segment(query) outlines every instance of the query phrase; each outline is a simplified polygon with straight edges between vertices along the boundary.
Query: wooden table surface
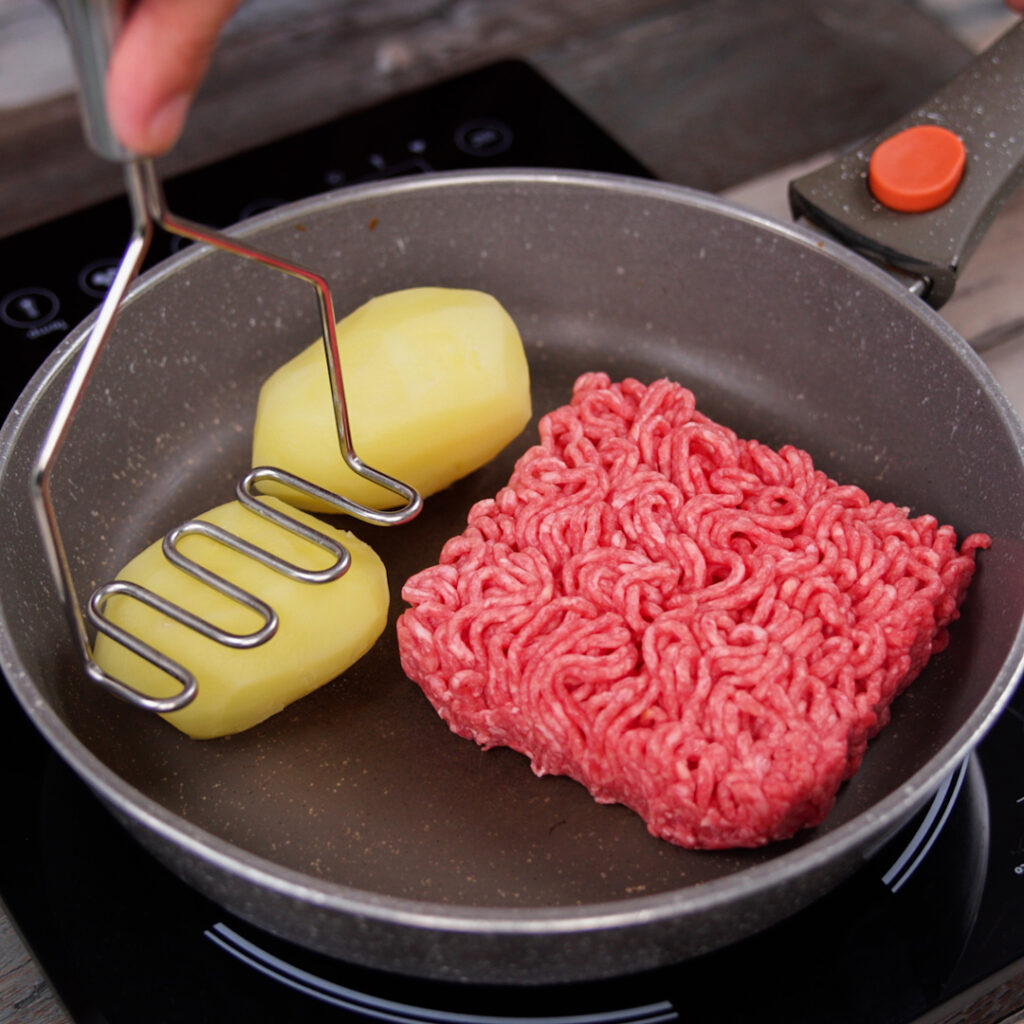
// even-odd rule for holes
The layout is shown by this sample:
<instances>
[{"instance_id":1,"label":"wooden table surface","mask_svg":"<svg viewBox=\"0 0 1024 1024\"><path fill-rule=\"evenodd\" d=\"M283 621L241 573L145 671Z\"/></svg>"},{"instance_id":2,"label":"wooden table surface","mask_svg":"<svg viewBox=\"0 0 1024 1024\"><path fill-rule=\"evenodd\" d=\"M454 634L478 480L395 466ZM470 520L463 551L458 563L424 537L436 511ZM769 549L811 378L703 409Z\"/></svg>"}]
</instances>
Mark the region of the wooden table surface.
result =
<instances>
[{"instance_id":1,"label":"wooden table surface","mask_svg":"<svg viewBox=\"0 0 1024 1024\"><path fill-rule=\"evenodd\" d=\"M1009 21L998 0L772 0L375 0L249 0L229 28L179 148L159 166L166 176L509 55L527 59L664 180L727 194L785 218L785 185L794 169L889 123L944 82ZM16 231L120 192L120 174L90 154L81 140L66 51L57 20L44 0L0 0L0 236ZM996 364L1024 338L1024 196L1017 192L983 243L945 314L964 335L991 349ZM6 916L0 910L0 1024L56 1024L69 1019Z\"/></svg>"}]
</instances>

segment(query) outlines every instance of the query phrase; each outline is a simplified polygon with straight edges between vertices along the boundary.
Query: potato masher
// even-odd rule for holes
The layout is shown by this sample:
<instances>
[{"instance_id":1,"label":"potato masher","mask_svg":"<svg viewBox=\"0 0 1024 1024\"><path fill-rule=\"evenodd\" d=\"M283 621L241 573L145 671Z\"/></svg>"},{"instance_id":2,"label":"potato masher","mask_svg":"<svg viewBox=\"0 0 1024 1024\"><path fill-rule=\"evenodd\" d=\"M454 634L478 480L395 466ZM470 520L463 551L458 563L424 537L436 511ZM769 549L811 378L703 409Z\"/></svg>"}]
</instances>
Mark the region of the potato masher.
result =
<instances>
[{"instance_id":1,"label":"potato masher","mask_svg":"<svg viewBox=\"0 0 1024 1024\"><path fill-rule=\"evenodd\" d=\"M79 78L82 121L88 143L100 156L122 164L132 219L131 236L111 284L84 343L34 465L31 483L32 499L48 563L90 679L136 706L162 713L179 710L194 699L199 685L189 669L117 626L103 613L106 600L114 594L128 595L216 642L245 649L265 643L278 629L277 613L258 597L216 575L181 553L177 544L186 535L200 533L295 580L313 584L327 582L343 575L351 563L348 551L336 541L260 501L260 486L267 480L323 501L334 510L377 525L401 524L417 516L423 503L414 488L362 462L354 450L346 407L331 292L325 277L235 238L178 217L168 210L153 163L126 150L115 137L106 112L105 78L110 54L125 13L125 4L116 0L58 0ZM230 633L139 585L118 580L95 589L83 613L76 593L51 494L51 473L98 359L110 335L125 294L139 272L156 228L263 264L312 285L317 295L341 455L354 472L393 493L402 504L382 511L349 500L272 466L253 468L237 485L236 496L246 508L329 552L335 560L328 568L314 571L302 568L209 523L192 519L165 535L162 551L170 561L205 584L258 613L264 625L248 634ZM161 669L180 684L180 690L169 697L153 698L105 672L93 659L86 618L96 628Z\"/></svg>"}]
</instances>

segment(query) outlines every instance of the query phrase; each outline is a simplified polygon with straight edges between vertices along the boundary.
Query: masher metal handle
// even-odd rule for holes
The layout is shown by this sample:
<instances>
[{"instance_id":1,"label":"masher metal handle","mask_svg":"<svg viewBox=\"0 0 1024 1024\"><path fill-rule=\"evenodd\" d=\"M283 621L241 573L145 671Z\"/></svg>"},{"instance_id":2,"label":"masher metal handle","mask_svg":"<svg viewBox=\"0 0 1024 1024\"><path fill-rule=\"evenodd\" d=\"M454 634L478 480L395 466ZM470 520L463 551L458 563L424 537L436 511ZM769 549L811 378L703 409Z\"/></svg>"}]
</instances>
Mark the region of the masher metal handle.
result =
<instances>
[{"instance_id":1,"label":"masher metal handle","mask_svg":"<svg viewBox=\"0 0 1024 1024\"><path fill-rule=\"evenodd\" d=\"M66 31L79 83L79 103L84 132L90 145L100 156L115 162L131 161L137 156L120 143L111 125L106 98L106 79L112 51L130 5L130 0L56 0Z\"/></svg>"},{"instance_id":2,"label":"masher metal handle","mask_svg":"<svg viewBox=\"0 0 1024 1024\"><path fill-rule=\"evenodd\" d=\"M176 545L185 534L199 532L297 581L316 584L340 577L350 565L349 553L335 541L259 501L258 485L267 478L325 501L335 510L381 526L407 522L420 513L423 499L413 487L364 463L355 452L348 419L336 330L336 316L328 283L323 276L254 245L175 216L168 209L152 162L133 155L118 142L107 115L106 74L112 48L127 8L127 0L57 0L69 34L80 79L83 123L88 141L101 156L123 163L133 226L130 240L76 363L32 469L31 496L48 563L89 678L123 699L147 710L166 713L182 708L194 699L199 685L189 669L118 627L104 612L106 601L115 594L136 599L202 635L229 646L246 647L266 642L277 630L278 616L269 606L181 555ZM79 603L52 496L52 471L98 360L112 332L125 295L140 271L157 225L170 233L227 251L307 282L316 290L341 455L351 470L400 498L397 507L381 510L355 502L272 467L256 467L239 483L238 499L254 513L335 553L335 562L328 570L311 571L282 560L236 536L189 522L168 534L164 546L174 564L206 584L257 611L264 619L263 627L249 635L228 635L202 618L137 585L118 582L103 585L94 592L87 608L89 622L176 680L180 689L169 697L154 698L105 672L93 658L86 620Z\"/></svg>"}]
</instances>

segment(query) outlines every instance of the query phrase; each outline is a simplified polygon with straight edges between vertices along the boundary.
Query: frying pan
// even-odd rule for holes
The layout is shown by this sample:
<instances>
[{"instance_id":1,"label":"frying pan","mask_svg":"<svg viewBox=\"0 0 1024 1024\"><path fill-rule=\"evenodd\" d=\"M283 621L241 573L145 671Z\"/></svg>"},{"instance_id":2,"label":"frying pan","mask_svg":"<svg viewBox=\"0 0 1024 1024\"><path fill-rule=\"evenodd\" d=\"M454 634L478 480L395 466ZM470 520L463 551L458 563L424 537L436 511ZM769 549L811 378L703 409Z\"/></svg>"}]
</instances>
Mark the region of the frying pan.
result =
<instances>
[{"instance_id":1,"label":"frying pan","mask_svg":"<svg viewBox=\"0 0 1024 1024\"><path fill-rule=\"evenodd\" d=\"M525 338L538 414L566 401L575 375L595 368L648 380L667 375L694 389L702 410L747 436L805 447L828 474L957 527L993 536L948 647L896 703L893 716L823 826L762 850L693 853L652 838L634 813L596 803L573 781L533 777L526 759L508 750L483 751L451 734L399 668L393 626L406 576L433 562L474 501L497 491L535 435L535 424L490 464L428 501L420 519L399 529L354 526L384 557L393 591L392 621L376 648L342 677L247 733L215 741L193 742L153 716L116 700L86 680L48 575L28 496L29 471L91 322L74 331L33 378L0 432L0 491L3 503L0 663L16 695L44 736L146 848L189 883L246 920L317 951L368 966L446 980L522 983L581 981L678 962L760 930L822 895L877 850L971 750L1008 700L1024 655L1024 430L1004 395L970 347L926 304L870 261L827 239L684 188L608 175L512 170L434 175L342 190L284 207L236 227L237 235L327 274L341 311L388 290L424 283L489 290L509 309ZM138 549L188 517L228 498L249 463L250 434L259 384L318 333L317 315L300 285L267 269L194 245L148 273L132 291L61 456L52 488L79 593L111 577Z\"/></svg>"}]
</instances>

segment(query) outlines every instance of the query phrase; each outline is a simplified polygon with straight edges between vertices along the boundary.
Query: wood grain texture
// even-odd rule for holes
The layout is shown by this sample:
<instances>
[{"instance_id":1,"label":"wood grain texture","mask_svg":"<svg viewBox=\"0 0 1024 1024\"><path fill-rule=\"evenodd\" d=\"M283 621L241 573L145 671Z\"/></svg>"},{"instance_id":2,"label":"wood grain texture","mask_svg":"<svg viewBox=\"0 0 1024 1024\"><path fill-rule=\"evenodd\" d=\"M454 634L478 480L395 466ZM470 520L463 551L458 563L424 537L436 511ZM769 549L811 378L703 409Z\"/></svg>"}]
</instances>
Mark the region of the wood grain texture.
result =
<instances>
[{"instance_id":1,"label":"wood grain texture","mask_svg":"<svg viewBox=\"0 0 1024 1024\"><path fill-rule=\"evenodd\" d=\"M68 1019L63 1008L55 997L49 984L43 977L7 917L0 913L0 1024L64 1024Z\"/></svg>"},{"instance_id":2,"label":"wood grain texture","mask_svg":"<svg viewBox=\"0 0 1024 1024\"><path fill-rule=\"evenodd\" d=\"M903 4L850 2L770 4L718 0L651 12L630 22L614 40L589 40L585 51L570 39L537 53L537 64L628 147L643 155L658 177L714 192L869 133L916 105L967 61L969 51L954 43L942 30Z\"/></svg>"},{"instance_id":3,"label":"wood grain texture","mask_svg":"<svg viewBox=\"0 0 1024 1024\"><path fill-rule=\"evenodd\" d=\"M795 0L758 5L746 0L416 0L305 0L298 4L254 0L230 28L200 94L183 141L160 165L165 176L369 105L384 98L508 56L525 56L664 179L714 191L853 138L887 122L945 80L966 60L969 51L909 4L880 0ZM0 232L8 233L121 191L119 174L89 152L81 137L74 100L66 94L0 113Z\"/></svg>"}]
</instances>

